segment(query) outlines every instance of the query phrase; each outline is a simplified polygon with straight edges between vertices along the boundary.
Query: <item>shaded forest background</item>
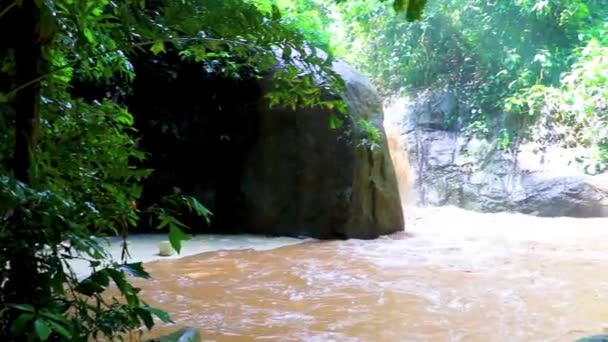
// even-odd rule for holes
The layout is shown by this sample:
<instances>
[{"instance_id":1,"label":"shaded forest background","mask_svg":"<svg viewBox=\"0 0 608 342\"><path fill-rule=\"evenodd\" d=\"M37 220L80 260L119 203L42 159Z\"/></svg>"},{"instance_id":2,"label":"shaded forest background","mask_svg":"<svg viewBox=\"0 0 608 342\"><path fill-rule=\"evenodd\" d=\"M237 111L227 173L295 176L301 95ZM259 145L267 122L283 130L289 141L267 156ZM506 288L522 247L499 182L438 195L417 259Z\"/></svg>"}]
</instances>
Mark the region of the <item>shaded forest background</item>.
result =
<instances>
[{"instance_id":1,"label":"shaded forest background","mask_svg":"<svg viewBox=\"0 0 608 342\"><path fill-rule=\"evenodd\" d=\"M603 1L553 0L528 0L506 1L468 0L429 1L421 21L409 22L390 14L392 8L379 6L377 1L350 1L340 6L329 0L279 1L285 16L284 23L296 28L311 41L354 65L370 78L385 96L398 95L408 96L425 89L448 86L455 91L464 111L455 112L448 120L450 125L468 134L497 140L502 149L512 149L525 140L550 143L558 141L568 147L583 147L584 152L578 160L580 167L592 175L608 170L607 76L608 10ZM542 136L535 134L539 125L544 127Z\"/></svg>"}]
</instances>

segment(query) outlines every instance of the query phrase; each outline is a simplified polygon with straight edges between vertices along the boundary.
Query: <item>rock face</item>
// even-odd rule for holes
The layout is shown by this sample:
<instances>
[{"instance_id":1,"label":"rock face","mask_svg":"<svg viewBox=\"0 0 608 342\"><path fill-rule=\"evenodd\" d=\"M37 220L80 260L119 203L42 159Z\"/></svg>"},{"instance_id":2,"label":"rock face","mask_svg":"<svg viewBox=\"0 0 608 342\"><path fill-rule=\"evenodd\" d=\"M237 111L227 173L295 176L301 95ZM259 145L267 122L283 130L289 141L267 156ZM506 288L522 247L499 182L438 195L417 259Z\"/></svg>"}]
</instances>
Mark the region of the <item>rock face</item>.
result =
<instances>
[{"instance_id":1,"label":"rock face","mask_svg":"<svg viewBox=\"0 0 608 342\"><path fill-rule=\"evenodd\" d=\"M380 98L367 80L346 64L337 61L335 69L345 81L346 86L343 97L348 106L348 117L343 127L334 130L328 126L330 110L271 108L265 100L260 103L258 121L258 138L248 155L243 172L241 187L247 210L247 227L250 232L286 235L301 235L325 238L372 238L402 230L404 226L401 204L396 178L385 139L377 148L372 150L359 145L362 135L356 124L359 119L367 119L382 131L383 111ZM267 81L262 83L262 91L268 91L271 84Z\"/></svg>"},{"instance_id":2,"label":"rock face","mask_svg":"<svg viewBox=\"0 0 608 342\"><path fill-rule=\"evenodd\" d=\"M140 206L145 207L158 203L176 187L183 193L196 196L213 214L209 223L196 216L180 216L197 233L246 233L323 238L372 238L404 229L403 214L394 170L385 141L372 150L360 145L364 132L356 123L361 119L367 119L383 132L383 109L379 96L367 80L346 64L337 61L333 68L345 79L346 87L342 95L348 107L348 117L341 129L331 129L329 125L330 110L270 108L264 95L272 86L271 77L260 80L253 74L244 74L237 79L210 71L205 65L184 61L176 54L166 54L161 57L145 55L134 63L138 75L128 102L141 138L140 147L149 154L144 166L155 170L145 185Z\"/></svg>"},{"instance_id":3,"label":"rock face","mask_svg":"<svg viewBox=\"0 0 608 342\"><path fill-rule=\"evenodd\" d=\"M412 169L412 179L415 189L415 201L421 205L454 205L467 209L484 212L512 211L540 216L602 217L608 215L608 182L605 177L584 175L569 164L576 152L555 146L541 147L530 144L521 146L519 153L511 154L497 150L495 145L487 141L463 136L457 130L452 128L448 118L459 110L455 96L449 89L444 88L421 93L410 102L399 98L385 108L385 112L400 133L403 144L407 147Z\"/></svg>"}]
</instances>

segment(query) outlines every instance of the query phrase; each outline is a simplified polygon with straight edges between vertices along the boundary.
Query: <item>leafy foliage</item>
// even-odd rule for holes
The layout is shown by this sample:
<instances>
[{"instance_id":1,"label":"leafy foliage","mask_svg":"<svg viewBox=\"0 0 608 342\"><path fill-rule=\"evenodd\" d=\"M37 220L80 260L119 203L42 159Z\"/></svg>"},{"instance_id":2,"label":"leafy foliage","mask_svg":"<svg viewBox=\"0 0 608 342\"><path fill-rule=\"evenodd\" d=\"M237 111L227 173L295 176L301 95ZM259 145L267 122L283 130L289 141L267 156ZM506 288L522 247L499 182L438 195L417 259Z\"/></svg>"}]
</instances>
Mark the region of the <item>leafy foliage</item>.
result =
<instances>
[{"instance_id":1,"label":"leafy foliage","mask_svg":"<svg viewBox=\"0 0 608 342\"><path fill-rule=\"evenodd\" d=\"M364 146L372 150L380 146L381 141L382 143L383 137L382 132L371 122L367 120L361 119L357 122L358 127L363 133L363 138L360 145Z\"/></svg>"},{"instance_id":2,"label":"leafy foliage","mask_svg":"<svg viewBox=\"0 0 608 342\"><path fill-rule=\"evenodd\" d=\"M2 323L4 335L9 331L14 338L34 332L42 342L52 337L73 341L86 341L89 337L104 334L108 336L138 328L142 322L150 326L153 314L165 321L169 320L165 313L146 304L137 297L138 290L127 281L127 275L144 278L150 278L140 264L121 263L111 260L101 242L91 238L89 227L95 226L101 214L87 202L73 202L48 190L36 190L8 177L0 177L0 212L3 218L0 222L0 262L4 265L14 262L12 258L23 250L32 250L38 273L24 275L27 279L38 283L37 291L41 293L49 292L49 296L39 297L35 303L6 303L4 300L20 290L20 277L9 269L2 270L4 282L2 296L3 304L17 311L18 315L14 321ZM81 281L71 267L72 260L81 260L90 263L92 274ZM103 295L112 281L127 303L121 303L116 299L106 300ZM27 227L27 229L11 229L15 227Z\"/></svg>"},{"instance_id":3,"label":"leafy foliage","mask_svg":"<svg viewBox=\"0 0 608 342\"><path fill-rule=\"evenodd\" d=\"M578 59L572 66L571 70L564 74L558 86L534 86L508 99L506 105L506 110L516 115L528 116L541 119L546 127L545 136L537 137L539 139L560 141L568 147L584 147L584 152L577 160L588 174L596 174L608 171L608 76L606 72L608 68L608 45L594 37L578 52ZM604 29L608 28L608 24L604 24Z\"/></svg>"},{"instance_id":4,"label":"leafy foliage","mask_svg":"<svg viewBox=\"0 0 608 342\"><path fill-rule=\"evenodd\" d=\"M251 0L251 2L256 4L260 8L269 13L273 13L274 18L279 18L281 24L299 33L310 43L329 52L331 38L328 30L324 29L331 24L330 11L328 0L307 0L303 1L277 0Z\"/></svg>"},{"instance_id":5,"label":"leafy foliage","mask_svg":"<svg viewBox=\"0 0 608 342\"><path fill-rule=\"evenodd\" d=\"M512 1L456 0L428 2L422 1L392 1L392 7L381 0L317 0L277 2L279 9L286 9L282 21L297 22L306 27L307 37L319 36L322 45L329 44L329 51L353 64L370 77L384 94L402 93L448 84L456 93L461 107L447 120L467 133L497 140L497 146L502 149L513 149L521 142L531 139L542 144L559 142L570 147L581 147L583 151L579 162L588 173L604 172L606 168L605 90L606 30L607 8L602 0L524 0ZM406 19L393 13L405 13ZM258 0L261 4L275 2ZM301 15L292 9L299 9Z\"/></svg>"},{"instance_id":6,"label":"leafy foliage","mask_svg":"<svg viewBox=\"0 0 608 342\"><path fill-rule=\"evenodd\" d=\"M410 22L391 15L391 8L378 6L379 1L362 1L345 1L339 6L332 7L333 15L339 21L331 26L333 51L339 56L356 65L371 78L384 94L402 93L449 84L457 93L461 108L448 119L469 133L499 140L499 146L505 149L512 148L525 139L530 139L531 128L553 118L561 123L561 130L568 130L569 141L589 148L594 157L588 156L588 170L603 170L601 148L605 134L602 104L603 89L602 62L605 58L605 29L606 7L604 2L595 0L530 0L512 1L456 0L428 2L420 21ZM394 6L401 7L413 3L406 1L396 1ZM587 45L595 38L595 45ZM558 117L546 119L553 114Z\"/></svg>"}]
</instances>

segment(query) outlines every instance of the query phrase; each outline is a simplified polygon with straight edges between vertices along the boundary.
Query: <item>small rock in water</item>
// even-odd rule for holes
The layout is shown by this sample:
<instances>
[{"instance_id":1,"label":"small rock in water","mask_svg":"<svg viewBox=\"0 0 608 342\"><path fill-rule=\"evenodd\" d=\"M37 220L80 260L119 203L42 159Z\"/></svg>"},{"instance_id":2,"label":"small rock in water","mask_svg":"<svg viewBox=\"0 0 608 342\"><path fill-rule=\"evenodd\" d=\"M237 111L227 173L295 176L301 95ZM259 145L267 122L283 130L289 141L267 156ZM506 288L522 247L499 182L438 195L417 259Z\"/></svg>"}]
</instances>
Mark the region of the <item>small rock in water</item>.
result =
<instances>
[{"instance_id":1,"label":"small rock in water","mask_svg":"<svg viewBox=\"0 0 608 342\"><path fill-rule=\"evenodd\" d=\"M149 342L201 342L201 337L198 331L192 328L187 327L168 335L146 341Z\"/></svg>"},{"instance_id":2,"label":"small rock in water","mask_svg":"<svg viewBox=\"0 0 608 342\"><path fill-rule=\"evenodd\" d=\"M159 245L159 255L162 256L170 256L174 254L175 252L169 241L161 241Z\"/></svg>"}]
</instances>

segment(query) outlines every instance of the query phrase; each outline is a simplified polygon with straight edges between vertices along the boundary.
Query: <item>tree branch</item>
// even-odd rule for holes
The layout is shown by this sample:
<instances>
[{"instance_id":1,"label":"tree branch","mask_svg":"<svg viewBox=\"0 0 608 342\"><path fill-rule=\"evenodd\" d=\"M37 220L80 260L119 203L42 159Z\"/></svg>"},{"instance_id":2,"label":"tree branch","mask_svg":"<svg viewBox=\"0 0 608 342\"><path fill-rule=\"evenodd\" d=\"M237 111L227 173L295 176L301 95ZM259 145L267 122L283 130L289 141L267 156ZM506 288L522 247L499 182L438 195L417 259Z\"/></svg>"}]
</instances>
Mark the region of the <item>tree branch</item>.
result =
<instances>
[{"instance_id":1,"label":"tree branch","mask_svg":"<svg viewBox=\"0 0 608 342\"><path fill-rule=\"evenodd\" d=\"M60 71L70 67L85 59L94 58L120 51L125 50L124 48L119 48L112 50L103 52L87 56L60 66L15 88L8 93L6 97L10 98L22 90ZM252 48L256 48L255 46L242 42L216 38L174 38L170 39L160 40L163 42L186 41L215 41L231 43L246 46ZM152 45L159 42L159 40L153 40L155 41L147 41L133 44L128 48L144 47L142 46Z\"/></svg>"},{"instance_id":2,"label":"tree branch","mask_svg":"<svg viewBox=\"0 0 608 342\"><path fill-rule=\"evenodd\" d=\"M1 18L7 13L14 7L17 5L17 0L14 1L14 2L8 5L5 9L0 12L0 18Z\"/></svg>"}]
</instances>

